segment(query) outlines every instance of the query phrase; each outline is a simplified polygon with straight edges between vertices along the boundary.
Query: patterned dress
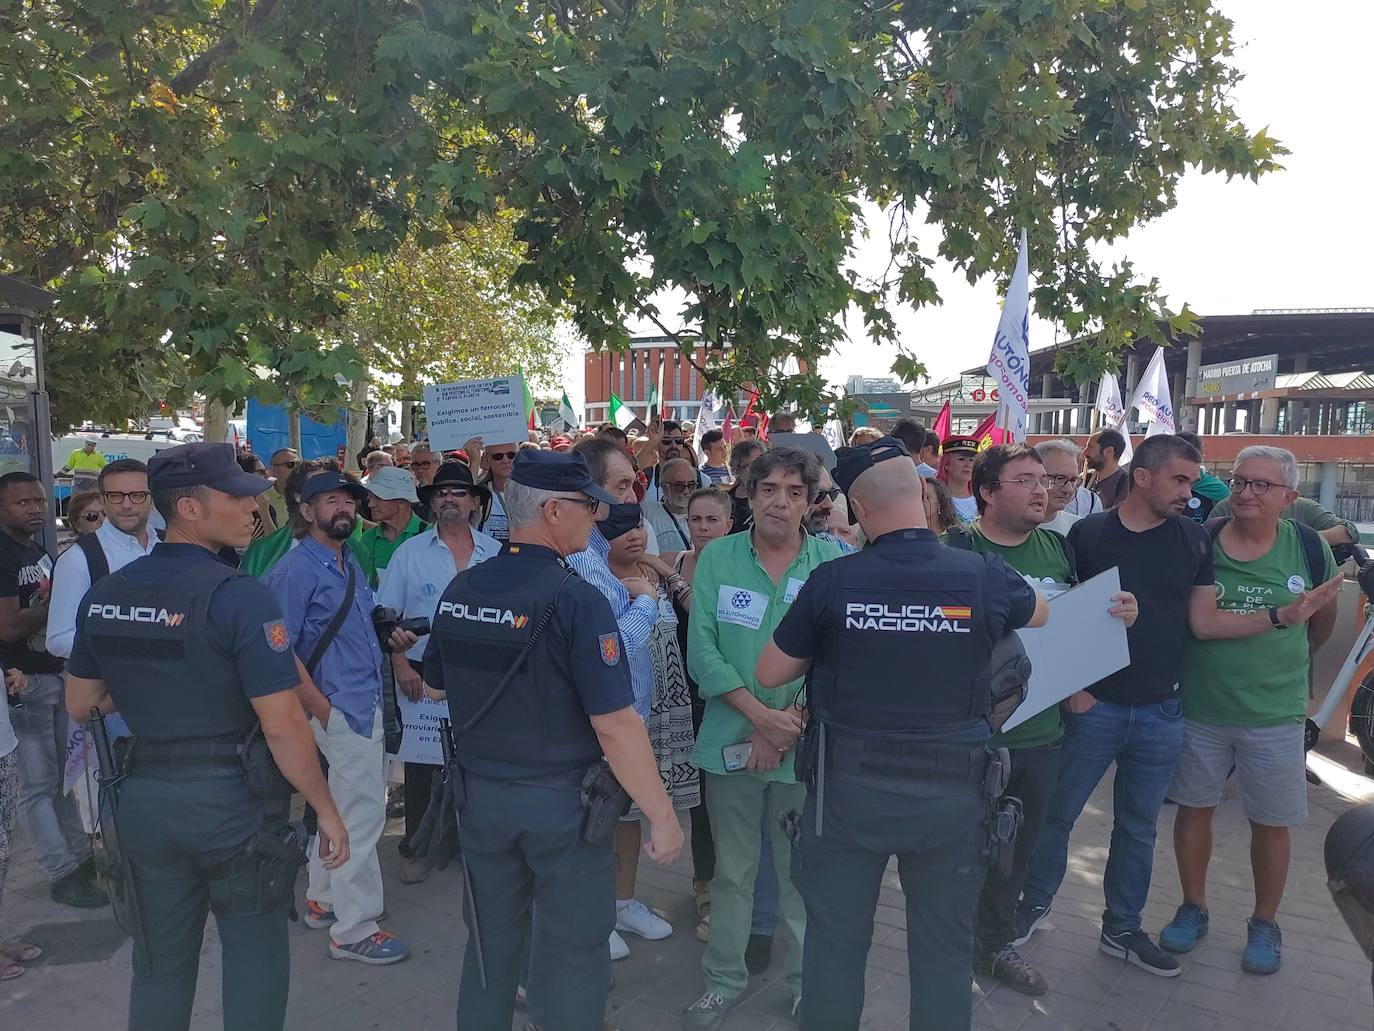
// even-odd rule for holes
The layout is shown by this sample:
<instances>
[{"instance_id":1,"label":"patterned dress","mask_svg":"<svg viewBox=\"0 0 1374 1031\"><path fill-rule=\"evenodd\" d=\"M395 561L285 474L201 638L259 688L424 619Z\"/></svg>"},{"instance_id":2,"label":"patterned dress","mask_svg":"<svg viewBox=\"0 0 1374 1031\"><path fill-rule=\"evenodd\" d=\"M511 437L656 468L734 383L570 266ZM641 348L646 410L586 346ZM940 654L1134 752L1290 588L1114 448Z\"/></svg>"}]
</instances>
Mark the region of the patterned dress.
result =
<instances>
[{"instance_id":1,"label":"patterned dress","mask_svg":"<svg viewBox=\"0 0 1374 1031\"><path fill-rule=\"evenodd\" d=\"M678 619L673 607L671 593L665 581L658 584L660 616L653 629L649 644L654 676L654 694L646 728L666 791L675 809L691 809L700 803L699 771L690 759L695 743L692 718L692 703L684 661L679 645L677 630ZM640 814L637 807L633 807L626 819L638 819Z\"/></svg>"}]
</instances>

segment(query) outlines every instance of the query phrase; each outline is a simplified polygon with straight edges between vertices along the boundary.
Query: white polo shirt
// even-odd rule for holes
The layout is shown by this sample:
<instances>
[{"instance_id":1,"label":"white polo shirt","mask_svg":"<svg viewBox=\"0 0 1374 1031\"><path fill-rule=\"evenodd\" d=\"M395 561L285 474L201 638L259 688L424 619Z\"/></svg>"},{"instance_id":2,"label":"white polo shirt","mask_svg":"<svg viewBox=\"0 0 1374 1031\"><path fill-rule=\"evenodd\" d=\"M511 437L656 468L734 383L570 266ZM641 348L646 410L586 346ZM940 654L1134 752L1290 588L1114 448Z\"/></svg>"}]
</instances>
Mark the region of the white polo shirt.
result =
<instances>
[{"instance_id":1,"label":"white polo shirt","mask_svg":"<svg viewBox=\"0 0 1374 1031\"><path fill-rule=\"evenodd\" d=\"M381 572L376 598L378 605L395 609L405 618L426 617L432 621L441 597L458 572L451 550L440 538L437 526L405 541L394 552L387 566ZM471 532L473 540L473 552L467 568L493 557L500 551L501 543L493 537L474 528ZM407 653L407 658L422 662L427 638L426 634Z\"/></svg>"}]
</instances>

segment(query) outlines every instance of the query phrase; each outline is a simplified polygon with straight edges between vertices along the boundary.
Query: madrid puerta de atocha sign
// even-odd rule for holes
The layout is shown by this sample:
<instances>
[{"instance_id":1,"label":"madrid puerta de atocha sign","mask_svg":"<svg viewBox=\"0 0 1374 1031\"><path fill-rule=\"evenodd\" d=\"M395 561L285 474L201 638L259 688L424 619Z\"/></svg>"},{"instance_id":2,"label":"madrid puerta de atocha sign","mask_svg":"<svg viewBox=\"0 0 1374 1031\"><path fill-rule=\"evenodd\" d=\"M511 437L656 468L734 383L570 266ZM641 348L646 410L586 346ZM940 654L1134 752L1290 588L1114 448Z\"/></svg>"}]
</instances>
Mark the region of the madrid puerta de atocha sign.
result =
<instances>
[{"instance_id":1,"label":"madrid puerta de atocha sign","mask_svg":"<svg viewBox=\"0 0 1374 1031\"><path fill-rule=\"evenodd\" d=\"M1276 389L1278 358L1277 353L1206 366L1200 369L1197 396L1216 397Z\"/></svg>"}]
</instances>

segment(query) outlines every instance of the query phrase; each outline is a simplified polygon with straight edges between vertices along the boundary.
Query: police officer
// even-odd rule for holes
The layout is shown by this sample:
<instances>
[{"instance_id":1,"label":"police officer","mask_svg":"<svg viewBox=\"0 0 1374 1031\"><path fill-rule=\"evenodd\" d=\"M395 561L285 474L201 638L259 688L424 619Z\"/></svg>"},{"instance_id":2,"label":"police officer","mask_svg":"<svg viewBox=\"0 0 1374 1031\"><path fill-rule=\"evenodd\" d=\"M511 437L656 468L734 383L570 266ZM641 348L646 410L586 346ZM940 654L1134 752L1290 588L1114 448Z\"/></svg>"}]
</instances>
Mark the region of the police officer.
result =
<instances>
[{"instance_id":1,"label":"police officer","mask_svg":"<svg viewBox=\"0 0 1374 1031\"><path fill-rule=\"evenodd\" d=\"M598 767L604 754L611 771L651 823L647 854L660 863L673 862L684 840L633 701L629 673L615 619L603 595L568 569L563 557L587 548L590 531L613 501L592 479L583 455L521 450L502 496L511 536L498 555L457 575L440 600L424 656L424 679L433 693L447 693L464 784L460 789L462 837L480 940L470 934L459 993L457 1025L465 1031L509 1031L523 949L534 909L529 982L530 1010L556 1016L558 1031L601 1031L610 978L608 940L615 924L613 834L616 814L595 834L580 791L588 771ZM480 986L479 961L485 960L486 988Z\"/></svg>"},{"instance_id":2,"label":"police officer","mask_svg":"<svg viewBox=\"0 0 1374 1031\"><path fill-rule=\"evenodd\" d=\"M797 771L809 781L793 875L807 908L801 1024L808 1031L858 1029L863 1006L864 972L882 876L890 855L897 854L907 908L911 1027L951 1031L970 1027L974 913L983 878L988 828L984 785L989 761L989 660L995 643L1015 628L1043 623L1049 614L1044 602L1001 558L946 549L926 526L920 478L901 443L889 436L864 446L840 450L834 475L870 543L862 552L824 564L812 573L757 663L756 676L764 688L785 684L808 670L809 724Z\"/></svg>"},{"instance_id":3,"label":"police officer","mask_svg":"<svg viewBox=\"0 0 1374 1031\"><path fill-rule=\"evenodd\" d=\"M136 935L128 1028L173 1031L189 1027L207 908L214 911L223 952L223 1016L225 1031L259 1031L283 1027L289 980L287 917L300 860L284 818L291 784L318 813L322 858L333 869L349 855L346 831L322 775L314 740L295 690L300 678L279 607L268 587L216 560L218 549L247 545L257 498L268 481L241 471L228 444L195 443L160 451L147 463L152 500L167 522L166 538L155 550L95 584L80 607L66 699L73 720L118 710L135 734L133 757L113 817L135 888Z\"/></svg>"}]
</instances>

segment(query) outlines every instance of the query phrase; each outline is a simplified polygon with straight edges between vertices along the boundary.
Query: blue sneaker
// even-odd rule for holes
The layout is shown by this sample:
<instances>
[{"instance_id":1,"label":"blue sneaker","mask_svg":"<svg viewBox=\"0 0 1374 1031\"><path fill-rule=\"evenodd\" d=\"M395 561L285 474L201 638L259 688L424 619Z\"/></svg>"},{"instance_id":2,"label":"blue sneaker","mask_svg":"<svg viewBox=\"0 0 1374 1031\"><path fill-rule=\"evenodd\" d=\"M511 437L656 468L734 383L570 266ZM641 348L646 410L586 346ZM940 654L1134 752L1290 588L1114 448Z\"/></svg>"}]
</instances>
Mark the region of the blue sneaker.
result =
<instances>
[{"instance_id":1,"label":"blue sneaker","mask_svg":"<svg viewBox=\"0 0 1374 1031\"><path fill-rule=\"evenodd\" d=\"M390 965L406 959L410 950L392 934L385 931L378 932L356 943L346 945L330 942L329 955L335 959L356 961L371 965Z\"/></svg>"},{"instance_id":2,"label":"blue sneaker","mask_svg":"<svg viewBox=\"0 0 1374 1031\"><path fill-rule=\"evenodd\" d=\"M1019 903L1014 915L1013 938L1011 944L1018 947L1026 944L1035 931L1050 914L1050 905L1038 906L1028 904L1023 899Z\"/></svg>"},{"instance_id":3,"label":"blue sneaker","mask_svg":"<svg viewBox=\"0 0 1374 1031\"><path fill-rule=\"evenodd\" d=\"M1276 972L1281 965L1281 932L1279 926L1275 923L1251 917L1247 919L1247 943L1242 956L1242 969L1250 973L1266 975Z\"/></svg>"},{"instance_id":4,"label":"blue sneaker","mask_svg":"<svg viewBox=\"0 0 1374 1031\"><path fill-rule=\"evenodd\" d=\"M1192 903L1185 903L1178 908L1174 919L1160 932L1159 943L1162 948L1170 952L1182 954L1190 952L1197 944L1199 940L1207 935L1209 927L1209 912Z\"/></svg>"}]
</instances>

